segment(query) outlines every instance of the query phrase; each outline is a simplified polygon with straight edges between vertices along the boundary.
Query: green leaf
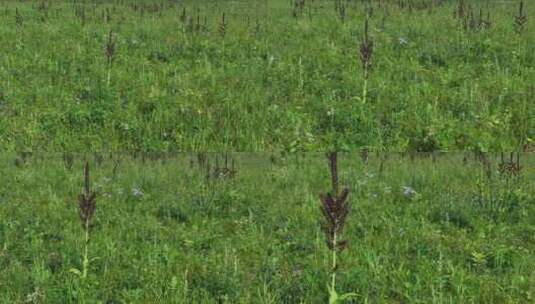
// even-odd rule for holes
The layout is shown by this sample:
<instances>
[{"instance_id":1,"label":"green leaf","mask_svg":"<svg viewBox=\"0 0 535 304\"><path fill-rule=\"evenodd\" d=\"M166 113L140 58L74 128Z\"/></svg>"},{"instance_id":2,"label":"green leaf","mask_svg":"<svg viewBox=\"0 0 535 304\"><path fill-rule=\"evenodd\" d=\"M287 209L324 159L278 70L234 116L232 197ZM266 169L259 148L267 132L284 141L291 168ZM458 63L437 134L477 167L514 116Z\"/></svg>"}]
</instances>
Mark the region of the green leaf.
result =
<instances>
[{"instance_id":1,"label":"green leaf","mask_svg":"<svg viewBox=\"0 0 535 304\"><path fill-rule=\"evenodd\" d=\"M359 295L356 293L346 293L339 297L340 300L347 300L347 299L356 297Z\"/></svg>"},{"instance_id":2,"label":"green leaf","mask_svg":"<svg viewBox=\"0 0 535 304\"><path fill-rule=\"evenodd\" d=\"M82 274L81 271L75 268L72 268L68 271L70 272L79 276L83 275Z\"/></svg>"},{"instance_id":3,"label":"green leaf","mask_svg":"<svg viewBox=\"0 0 535 304\"><path fill-rule=\"evenodd\" d=\"M335 289L328 286L329 294L329 304L334 304L338 302L338 295Z\"/></svg>"}]
</instances>

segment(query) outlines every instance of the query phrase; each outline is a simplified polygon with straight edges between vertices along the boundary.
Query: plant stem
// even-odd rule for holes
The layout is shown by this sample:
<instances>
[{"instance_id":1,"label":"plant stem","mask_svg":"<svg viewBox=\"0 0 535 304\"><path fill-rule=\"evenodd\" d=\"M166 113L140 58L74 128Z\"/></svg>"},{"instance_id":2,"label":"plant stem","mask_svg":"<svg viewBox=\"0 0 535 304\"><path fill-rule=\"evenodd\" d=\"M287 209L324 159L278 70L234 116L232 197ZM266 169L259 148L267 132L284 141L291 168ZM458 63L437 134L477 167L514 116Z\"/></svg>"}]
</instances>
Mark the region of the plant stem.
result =
<instances>
[{"instance_id":1,"label":"plant stem","mask_svg":"<svg viewBox=\"0 0 535 304\"><path fill-rule=\"evenodd\" d=\"M336 248L337 240L337 235L338 234L334 233L332 245L333 246L332 251L332 264L331 283L331 291L335 291L336 276L337 256Z\"/></svg>"},{"instance_id":2,"label":"plant stem","mask_svg":"<svg viewBox=\"0 0 535 304\"><path fill-rule=\"evenodd\" d=\"M366 66L364 69L364 82L362 96L362 103L365 104L367 100L367 94L368 76L368 69Z\"/></svg>"},{"instance_id":3,"label":"plant stem","mask_svg":"<svg viewBox=\"0 0 535 304\"><path fill-rule=\"evenodd\" d=\"M89 264L88 253L89 233L89 222L90 221L86 220L85 225L85 244L83 262L83 268L82 277L84 280L87 276Z\"/></svg>"},{"instance_id":4,"label":"plant stem","mask_svg":"<svg viewBox=\"0 0 535 304\"><path fill-rule=\"evenodd\" d=\"M107 84L108 88L110 86L111 78L111 64L108 69L107 78Z\"/></svg>"}]
</instances>

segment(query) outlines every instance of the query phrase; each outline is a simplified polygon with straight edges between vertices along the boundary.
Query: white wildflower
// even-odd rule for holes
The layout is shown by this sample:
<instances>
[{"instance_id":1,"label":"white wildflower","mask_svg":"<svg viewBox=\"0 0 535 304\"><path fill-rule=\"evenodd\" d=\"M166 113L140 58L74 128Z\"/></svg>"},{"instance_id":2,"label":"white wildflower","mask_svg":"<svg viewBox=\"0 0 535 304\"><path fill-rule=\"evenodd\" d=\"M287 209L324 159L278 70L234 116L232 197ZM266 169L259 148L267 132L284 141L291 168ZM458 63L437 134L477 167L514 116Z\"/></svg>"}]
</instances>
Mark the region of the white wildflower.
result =
<instances>
[{"instance_id":1,"label":"white wildflower","mask_svg":"<svg viewBox=\"0 0 535 304\"><path fill-rule=\"evenodd\" d=\"M418 194L417 193L412 187L408 186L403 186L402 189L403 195L406 197L411 198Z\"/></svg>"},{"instance_id":2,"label":"white wildflower","mask_svg":"<svg viewBox=\"0 0 535 304\"><path fill-rule=\"evenodd\" d=\"M144 194L144 193L141 188L137 187L133 187L131 192L134 197L137 198L141 198Z\"/></svg>"}]
</instances>

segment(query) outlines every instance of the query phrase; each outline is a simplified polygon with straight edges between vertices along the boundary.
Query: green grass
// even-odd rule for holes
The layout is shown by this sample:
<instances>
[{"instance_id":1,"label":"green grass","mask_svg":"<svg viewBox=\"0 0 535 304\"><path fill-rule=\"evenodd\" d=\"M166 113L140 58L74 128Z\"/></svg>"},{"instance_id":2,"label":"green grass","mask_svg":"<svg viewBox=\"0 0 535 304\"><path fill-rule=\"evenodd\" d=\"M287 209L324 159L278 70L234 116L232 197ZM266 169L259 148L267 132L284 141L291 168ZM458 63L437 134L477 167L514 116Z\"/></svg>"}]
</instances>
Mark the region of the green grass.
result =
<instances>
[{"instance_id":1,"label":"green grass","mask_svg":"<svg viewBox=\"0 0 535 304\"><path fill-rule=\"evenodd\" d=\"M25 159L4 153L0 157L0 303L236 303L326 303L330 256L320 229L319 193L330 190L329 172L324 154L309 154L285 157L275 156L272 163L268 154L234 154L238 172L234 178L207 181L194 162L194 155L165 155L165 160L133 159L130 155L114 156L122 159L114 174L114 162L105 155L100 164L90 155L75 155L72 169L66 169L60 154L37 154ZM521 161L523 168L521 178L505 180L496 173L498 157L491 156L493 177L486 179L479 163L470 158L464 163L460 154L441 154L436 161L418 156L414 161L391 153L380 174L378 159L373 154L367 167L355 154L340 155L340 183L351 188L349 198L352 208L345 231L350 246L341 254L336 287L341 292L357 292L356 303L532 303L535 299L535 187L535 155L523 155ZM78 217L77 198L83 187L82 162L84 156L90 160L93 188L98 192L95 222L89 245L90 269L85 281L69 271L81 267L84 234ZM404 195L403 187L411 187L416 193L413 197Z\"/></svg>"},{"instance_id":2,"label":"green grass","mask_svg":"<svg viewBox=\"0 0 535 304\"><path fill-rule=\"evenodd\" d=\"M364 147L394 151L417 150L463 150L502 151L532 142L534 134L535 30L531 3L526 3L528 20L522 34L515 33L513 23L519 2L489 1L471 2L477 17L480 8L491 16L492 28L477 31L465 30L453 16L456 1L445 1L431 10L399 9L395 1L387 1L380 9L376 3L370 20L371 36L374 42L373 69L370 75L366 104L361 101L364 81L358 51L365 15L364 3L355 1L348 3L346 23L340 21L330 1L308 1L302 17L294 18L289 0L271 1L188 1L184 4L155 6L155 2L113 1L79 4L55 1L45 10L39 10L36 2L0 1L0 145L4 150L63 151L113 150L162 151L315 151L335 148L353 150ZM116 34L117 44L108 84L108 66L103 47L110 29ZM189 23L179 21L185 6L187 19L191 17L195 28L198 15L203 31L188 31ZM227 22L224 39L218 29L223 12ZM112 20L105 22L106 8ZM16 10L21 17L17 26Z\"/></svg>"}]
</instances>

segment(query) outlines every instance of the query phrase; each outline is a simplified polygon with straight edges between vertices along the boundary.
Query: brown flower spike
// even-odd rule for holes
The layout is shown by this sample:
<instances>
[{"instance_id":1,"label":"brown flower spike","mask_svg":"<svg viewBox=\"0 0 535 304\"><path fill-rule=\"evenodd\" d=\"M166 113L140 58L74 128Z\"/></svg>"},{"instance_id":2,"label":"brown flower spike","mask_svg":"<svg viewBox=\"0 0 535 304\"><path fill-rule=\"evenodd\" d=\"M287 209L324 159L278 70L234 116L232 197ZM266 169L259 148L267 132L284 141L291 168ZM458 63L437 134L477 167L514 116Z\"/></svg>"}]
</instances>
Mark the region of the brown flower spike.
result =
<instances>
[{"instance_id":1,"label":"brown flower spike","mask_svg":"<svg viewBox=\"0 0 535 304\"><path fill-rule=\"evenodd\" d=\"M340 240L349 210L349 204L347 200L349 192L349 188L344 188L341 193L338 193L338 181L337 158L337 152L331 152L326 155L329 161L329 167L331 175L332 191L325 194L320 194L320 199L321 203L320 208L324 219L320 226L325 234L326 243L331 252L330 284L328 285L329 297L329 303L335 303L356 296L356 293L347 293L339 296L336 290L336 277L339 265L338 260L338 254L347 247L347 240Z\"/></svg>"},{"instance_id":2,"label":"brown flower spike","mask_svg":"<svg viewBox=\"0 0 535 304\"><path fill-rule=\"evenodd\" d=\"M327 155L329 162L329 167L331 175L332 191L326 194L320 194L320 200L321 202L320 209L323 215L324 219L322 223L322 229L325 233L327 246L328 246L330 250L342 250L347 246L347 241L338 239L342 233L345 225L347 216L349 212L349 205L347 200L350 189L344 188L341 193L338 193L338 180L337 157L337 152L332 152Z\"/></svg>"},{"instance_id":3,"label":"brown flower spike","mask_svg":"<svg viewBox=\"0 0 535 304\"><path fill-rule=\"evenodd\" d=\"M368 18L366 18L364 28L364 32L362 40L360 44L360 59L366 74L372 67L372 62L373 46L373 42L369 36L369 25ZM364 76L367 77L367 75Z\"/></svg>"},{"instance_id":4,"label":"brown flower spike","mask_svg":"<svg viewBox=\"0 0 535 304\"><path fill-rule=\"evenodd\" d=\"M341 251L347 246L347 240L337 240L336 236L341 234L345 225L346 219L349 212L349 208L347 199L349 191L346 187L339 196L333 197L331 193L323 194L320 195L321 205L321 211L325 219L322 225L322 229L325 233L327 246L332 250L337 249Z\"/></svg>"},{"instance_id":5,"label":"brown flower spike","mask_svg":"<svg viewBox=\"0 0 535 304\"><path fill-rule=\"evenodd\" d=\"M79 214L83 229L87 232L91 227L90 223L95 211L96 207L96 193L90 190L89 171L89 165L87 161L84 166L84 193L79 195Z\"/></svg>"}]
</instances>

